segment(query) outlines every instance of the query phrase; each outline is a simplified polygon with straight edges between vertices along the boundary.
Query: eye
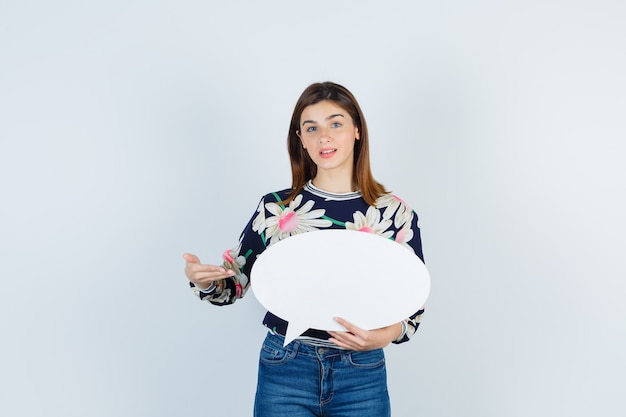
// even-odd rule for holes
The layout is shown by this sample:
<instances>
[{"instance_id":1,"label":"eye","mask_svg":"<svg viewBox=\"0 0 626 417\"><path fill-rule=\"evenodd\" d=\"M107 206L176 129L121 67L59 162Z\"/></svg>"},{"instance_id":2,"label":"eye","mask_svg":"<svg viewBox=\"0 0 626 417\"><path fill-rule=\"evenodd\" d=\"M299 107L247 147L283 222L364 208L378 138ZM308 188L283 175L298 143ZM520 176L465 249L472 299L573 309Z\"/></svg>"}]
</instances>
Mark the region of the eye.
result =
<instances>
[{"instance_id":1,"label":"eye","mask_svg":"<svg viewBox=\"0 0 626 417\"><path fill-rule=\"evenodd\" d=\"M310 126L310 127L306 129L306 132L313 132L317 130L318 129L314 126Z\"/></svg>"},{"instance_id":2,"label":"eye","mask_svg":"<svg viewBox=\"0 0 626 417\"><path fill-rule=\"evenodd\" d=\"M331 127L336 128L340 127L343 125L339 122L333 122L331 125Z\"/></svg>"}]
</instances>

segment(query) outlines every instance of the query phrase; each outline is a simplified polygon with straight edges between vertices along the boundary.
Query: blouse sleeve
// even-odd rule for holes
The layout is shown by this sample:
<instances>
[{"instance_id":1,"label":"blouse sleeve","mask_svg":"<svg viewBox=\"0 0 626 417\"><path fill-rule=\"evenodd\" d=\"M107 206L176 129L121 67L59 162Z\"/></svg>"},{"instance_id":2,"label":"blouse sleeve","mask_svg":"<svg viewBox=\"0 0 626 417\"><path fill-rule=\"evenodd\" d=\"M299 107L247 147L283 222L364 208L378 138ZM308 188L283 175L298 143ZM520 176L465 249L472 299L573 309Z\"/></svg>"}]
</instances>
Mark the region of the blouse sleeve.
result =
<instances>
[{"instance_id":1,"label":"blouse sleeve","mask_svg":"<svg viewBox=\"0 0 626 417\"><path fill-rule=\"evenodd\" d=\"M264 198L262 198L255 213L246 226L240 236L238 244L235 248L225 251L222 256L223 260L222 266L235 272L234 276L217 281L208 288L201 290L192 283L190 285L194 293L202 300L220 306L232 304L238 299L243 297L249 288L250 284L250 272L257 257L266 247L266 240L264 235L265 225L265 209Z\"/></svg>"},{"instance_id":2,"label":"blouse sleeve","mask_svg":"<svg viewBox=\"0 0 626 417\"><path fill-rule=\"evenodd\" d=\"M398 224L402 221L397 221L403 216L396 216L394 224L398 230L396 237L403 245L408 245L421 260L424 261L422 248L420 231L418 223L418 215L407 206L402 207L410 214L409 220L407 218L404 224ZM400 336L391 343L399 344L409 341L419 327L424 310L424 306L408 318L402 321L403 330Z\"/></svg>"}]
</instances>

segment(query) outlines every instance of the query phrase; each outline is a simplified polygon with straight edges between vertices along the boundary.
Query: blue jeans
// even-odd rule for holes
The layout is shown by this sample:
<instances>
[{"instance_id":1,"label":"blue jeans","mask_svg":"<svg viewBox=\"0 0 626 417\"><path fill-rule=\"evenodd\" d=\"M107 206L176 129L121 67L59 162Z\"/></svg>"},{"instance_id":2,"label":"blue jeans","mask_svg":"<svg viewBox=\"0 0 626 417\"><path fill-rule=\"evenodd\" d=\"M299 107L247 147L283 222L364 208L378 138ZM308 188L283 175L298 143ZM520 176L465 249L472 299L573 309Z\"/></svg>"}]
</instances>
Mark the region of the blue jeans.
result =
<instances>
[{"instance_id":1,"label":"blue jeans","mask_svg":"<svg viewBox=\"0 0 626 417\"><path fill-rule=\"evenodd\" d=\"M385 359L382 349L363 352L312 346L295 341L283 348L284 337L268 333L260 353L258 380L254 412L255 417L374 417L390 417L390 403L387 389Z\"/></svg>"}]
</instances>

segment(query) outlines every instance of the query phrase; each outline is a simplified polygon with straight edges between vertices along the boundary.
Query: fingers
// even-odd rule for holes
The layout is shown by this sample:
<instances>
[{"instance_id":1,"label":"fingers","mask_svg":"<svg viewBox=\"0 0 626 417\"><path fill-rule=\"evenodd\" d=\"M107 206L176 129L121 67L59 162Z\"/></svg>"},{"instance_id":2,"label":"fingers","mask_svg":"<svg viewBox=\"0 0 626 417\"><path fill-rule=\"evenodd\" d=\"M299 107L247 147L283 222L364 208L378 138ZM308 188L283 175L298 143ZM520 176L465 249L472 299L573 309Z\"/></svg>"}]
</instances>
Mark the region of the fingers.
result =
<instances>
[{"instance_id":1,"label":"fingers","mask_svg":"<svg viewBox=\"0 0 626 417\"><path fill-rule=\"evenodd\" d=\"M358 335L363 334L364 330L346 320L339 317L335 317L335 321L336 321L341 325L347 329L347 331L355 335Z\"/></svg>"},{"instance_id":2,"label":"fingers","mask_svg":"<svg viewBox=\"0 0 626 417\"><path fill-rule=\"evenodd\" d=\"M328 331L331 336L330 341L343 348L354 350L370 350L387 346L393 340L398 336L397 333L398 327L402 328L399 323L379 329L369 330L365 330L341 318L334 318L338 323L345 327L348 331L344 332Z\"/></svg>"},{"instance_id":3,"label":"fingers","mask_svg":"<svg viewBox=\"0 0 626 417\"><path fill-rule=\"evenodd\" d=\"M225 268L219 266L198 264L188 264L185 269L186 273L191 274L194 278L199 279L207 278L212 279L222 279L234 275L234 271L225 269Z\"/></svg>"},{"instance_id":4,"label":"fingers","mask_svg":"<svg viewBox=\"0 0 626 417\"><path fill-rule=\"evenodd\" d=\"M232 276L235 274L233 270L228 270L220 266L195 263L188 263L185 268L185 271L188 277L192 277L198 279L208 278L213 280L217 279L221 279Z\"/></svg>"},{"instance_id":5,"label":"fingers","mask_svg":"<svg viewBox=\"0 0 626 417\"><path fill-rule=\"evenodd\" d=\"M337 316L335 320L341 325L346 328L347 332L337 331L331 331L327 332L333 337L329 340L343 348L354 350L363 350L367 345L366 341L368 332Z\"/></svg>"},{"instance_id":6,"label":"fingers","mask_svg":"<svg viewBox=\"0 0 626 417\"><path fill-rule=\"evenodd\" d=\"M196 256L192 254L185 253L184 255L183 253L183 257L187 263L200 263L200 259Z\"/></svg>"},{"instance_id":7,"label":"fingers","mask_svg":"<svg viewBox=\"0 0 626 417\"><path fill-rule=\"evenodd\" d=\"M364 347L363 341L357 336L349 332L342 332L328 331L331 336L329 341L344 349L357 350L363 350L365 346Z\"/></svg>"},{"instance_id":8,"label":"fingers","mask_svg":"<svg viewBox=\"0 0 626 417\"><path fill-rule=\"evenodd\" d=\"M233 276L236 273L232 270L223 268L223 267L215 265L201 264L199 258L194 255L185 253L183 256L186 262L185 269L185 274L192 283L205 287L212 282Z\"/></svg>"}]
</instances>

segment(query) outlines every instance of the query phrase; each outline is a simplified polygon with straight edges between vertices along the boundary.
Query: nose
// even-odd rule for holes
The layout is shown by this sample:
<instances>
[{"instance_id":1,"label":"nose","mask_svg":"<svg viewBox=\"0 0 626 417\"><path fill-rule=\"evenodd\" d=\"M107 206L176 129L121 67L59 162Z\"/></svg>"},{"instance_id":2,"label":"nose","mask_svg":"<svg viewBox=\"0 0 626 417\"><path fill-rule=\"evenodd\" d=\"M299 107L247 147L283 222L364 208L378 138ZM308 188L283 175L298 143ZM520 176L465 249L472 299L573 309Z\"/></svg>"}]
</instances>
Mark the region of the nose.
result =
<instances>
[{"instance_id":1,"label":"nose","mask_svg":"<svg viewBox=\"0 0 626 417\"><path fill-rule=\"evenodd\" d=\"M329 129L325 128L321 128L319 132L320 132L319 139L320 142L327 142L331 140Z\"/></svg>"}]
</instances>

